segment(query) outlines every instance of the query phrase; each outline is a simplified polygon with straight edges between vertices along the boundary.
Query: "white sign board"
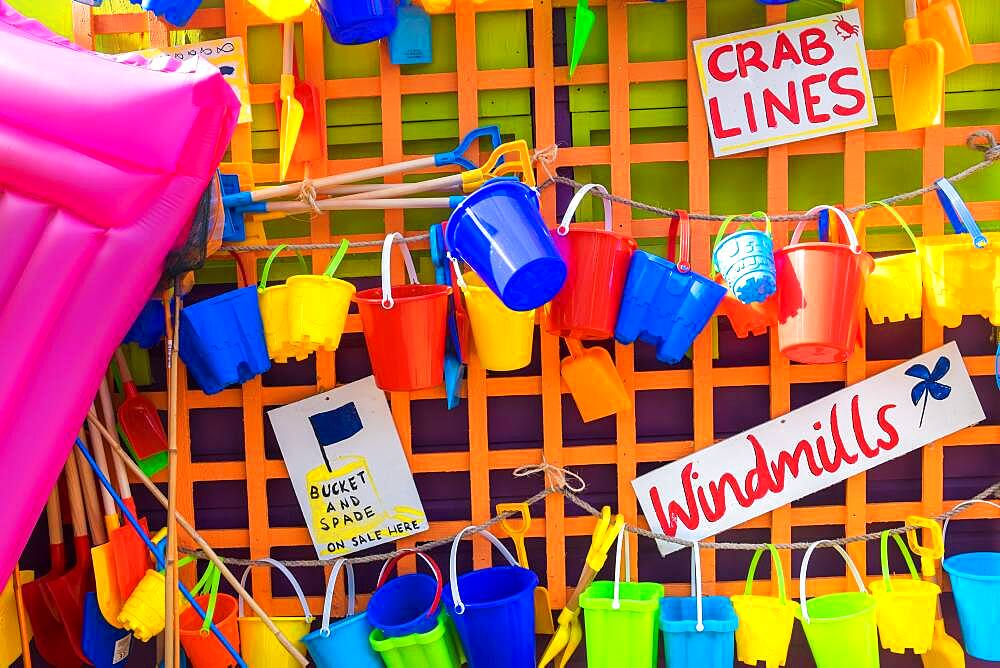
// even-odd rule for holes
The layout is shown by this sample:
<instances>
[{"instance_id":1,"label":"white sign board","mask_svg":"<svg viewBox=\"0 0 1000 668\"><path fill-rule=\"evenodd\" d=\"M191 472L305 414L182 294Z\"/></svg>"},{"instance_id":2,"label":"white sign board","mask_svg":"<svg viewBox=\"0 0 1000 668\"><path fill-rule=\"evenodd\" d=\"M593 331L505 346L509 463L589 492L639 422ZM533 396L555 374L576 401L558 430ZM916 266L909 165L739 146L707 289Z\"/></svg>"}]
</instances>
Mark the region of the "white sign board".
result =
<instances>
[{"instance_id":1,"label":"white sign board","mask_svg":"<svg viewBox=\"0 0 1000 668\"><path fill-rule=\"evenodd\" d=\"M776 145L873 126L878 123L858 10L852 10L695 41L693 45L715 157L720 157Z\"/></svg>"},{"instance_id":2,"label":"white sign board","mask_svg":"<svg viewBox=\"0 0 1000 668\"><path fill-rule=\"evenodd\" d=\"M307 399L267 411L308 528L320 559L331 559L426 531L428 524L384 394L375 384L372 376Z\"/></svg>"},{"instance_id":3,"label":"white sign board","mask_svg":"<svg viewBox=\"0 0 1000 668\"><path fill-rule=\"evenodd\" d=\"M985 416L957 345L953 342L831 395L639 477L631 483L652 531L687 540L702 540L900 456L983 420ZM658 540L662 556L682 548L678 545Z\"/></svg>"}]
</instances>

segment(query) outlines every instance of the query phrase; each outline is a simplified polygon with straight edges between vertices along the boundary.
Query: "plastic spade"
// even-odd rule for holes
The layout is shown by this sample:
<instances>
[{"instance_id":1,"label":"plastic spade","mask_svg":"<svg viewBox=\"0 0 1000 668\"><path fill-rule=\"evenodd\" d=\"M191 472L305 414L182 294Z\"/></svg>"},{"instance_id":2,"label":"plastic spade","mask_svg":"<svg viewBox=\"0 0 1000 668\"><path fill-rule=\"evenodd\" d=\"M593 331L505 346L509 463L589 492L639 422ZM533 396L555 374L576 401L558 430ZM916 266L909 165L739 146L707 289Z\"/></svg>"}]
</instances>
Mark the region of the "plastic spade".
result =
<instances>
[{"instance_id":1,"label":"plastic spade","mask_svg":"<svg viewBox=\"0 0 1000 668\"><path fill-rule=\"evenodd\" d=\"M303 105L294 97L295 81L293 70L294 46L294 23L286 22L283 27L283 66L280 82L280 93L282 104L280 119L279 156L281 182L286 179L292 156L297 141L304 117Z\"/></svg>"},{"instance_id":2,"label":"plastic spade","mask_svg":"<svg viewBox=\"0 0 1000 668\"><path fill-rule=\"evenodd\" d=\"M894 50L890 57L890 76L897 130L904 131L939 125L942 121L944 89L944 49L937 40L921 37L920 26L917 17L917 0L906 0L906 20L904 24L906 44Z\"/></svg>"},{"instance_id":3,"label":"plastic spade","mask_svg":"<svg viewBox=\"0 0 1000 668\"><path fill-rule=\"evenodd\" d=\"M596 14L589 8L589 0L578 0L576 13L570 65L570 77L572 77L582 57L583 52L588 41L596 20Z\"/></svg>"},{"instance_id":4,"label":"plastic spade","mask_svg":"<svg viewBox=\"0 0 1000 668\"><path fill-rule=\"evenodd\" d=\"M941 526L934 520L918 516L910 516L905 519L907 524L925 529L930 539L930 545L921 543L915 530L907 531L907 540L911 551L921 557L921 569L923 577L933 581L940 586L941 582L935 567L935 562L943 557L944 545ZM960 643L946 632L939 596L937 603L937 610L931 649L920 657L925 668L965 668L965 654Z\"/></svg>"},{"instance_id":5,"label":"plastic spade","mask_svg":"<svg viewBox=\"0 0 1000 668\"><path fill-rule=\"evenodd\" d=\"M918 18L921 35L939 42L944 49L944 73L950 74L974 63L974 58L960 3L956 0L918 0Z\"/></svg>"},{"instance_id":6,"label":"plastic spade","mask_svg":"<svg viewBox=\"0 0 1000 668\"><path fill-rule=\"evenodd\" d=\"M138 458L145 459L165 451L167 447L166 436L163 426L156 408L150 400L139 393L132 378L123 354L120 349L115 351L115 358L121 379L125 401L119 406L117 414L123 430Z\"/></svg>"},{"instance_id":7,"label":"plastic spade","mask_svg":"<svg viewBox=\"0 0 1000 668\"><path fill-rule=\"evenodd\" d=\"M608 351L599 347L585 348L578 340L564 338L571 355L561 361L561 373L584 422L589 422L627 410L632 406L631 401Z\"/></svg>"},{"instance_id":8,"label":"plastic spade","mask_svg":"<svg viewBox=\"0 0 1000 668\"><path fill-rule=\"evenodd\" d=\"M521 515L521 522L515 526L511 521L512 518L502 518L500 522L501 526L514 542L519 564L524 568L529 568L527 553L525 545L525 536L530 529L532 519L529 506L525 503L515 503L511 504L497 504L496 509L497 513L501 515L506 511ZM551 635L554 631L553 619L549 594L546 588L539 585L534 591L535 623L535 634Z\"/></svg>"}]
</instances>

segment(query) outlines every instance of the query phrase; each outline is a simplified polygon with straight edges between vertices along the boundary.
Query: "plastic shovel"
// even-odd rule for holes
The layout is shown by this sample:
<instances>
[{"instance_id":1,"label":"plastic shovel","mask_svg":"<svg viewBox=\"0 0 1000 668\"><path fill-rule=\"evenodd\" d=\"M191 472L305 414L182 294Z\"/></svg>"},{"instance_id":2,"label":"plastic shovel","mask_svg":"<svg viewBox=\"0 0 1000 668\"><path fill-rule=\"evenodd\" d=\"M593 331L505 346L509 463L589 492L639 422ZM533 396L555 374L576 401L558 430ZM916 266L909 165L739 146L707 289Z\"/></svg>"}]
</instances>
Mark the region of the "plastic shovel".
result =
<instances>
[{"instance_id":1,"label":"plastic shovel","mask_svg":"<svg viewBox=\"0 0 1000 668\"><path fill-rule=\"evenodd\" d=\"M918 0L918 17L920 32L923 37L933 39L941 44L944 51L944 74L950 74L974 63L974 58L960 3L956 0Z\"/></svg>"},{"instance_id":2,"label":"plastic shovel","mask_svg":"<svg viewBox=\"0 0 1000 668\"><path fill-rule=\"evenodd\" d=\"M906 44L894 50L890 57L890 75L897 130L904 131L939 125L942 121L944 90L944 49L937 40L921 37L920 25L917 18L917 0L906 0L906 20L904 24Z\"/></svg>"},{"instance_id":3,"label":"plastic shovel","mask_svg":"<svg viewBox=\"0 0 1000 668\"><path fill-rule=\"evenodd\" d=\"M906 518L906 524L920 527L926 530L925 536L929 536L931 544L921 544L915 530L907 531L907 541L911 551L921 557L922 575L925 579L932 580L940 586L941 582L935 567L935 562L944 556L944 544L941 526L934 520L918 516L910 516ZM932 642L930 650L920 656L925 668L965 668L965 653L960 643L954 638L948 635L945 627L939 595L937 605L937 611Z\"/></svg>"},{"instance_id":4,"label":"plastic shovel","mask_svg":"<svg viewBox=\"0 0 1000 668\"><path fill-rule=\"evenodd\" d=\"M572 339L564 339L571 355L561 361L561 373L584 422L590 422L630 409L632 404L623 382L618 374L613 361L607 350L599 347L585 348L579 341Z\"/></svg>"},{"instance_id":5,"label":"plastic shovel","mask_svg":"<svg viewBox=\"0 0 1000 668\"><path fill-rule=\"evenodd\" d=\"M294 23L286 22L283 26L283 66L280 82L281 112L280 117L279 138L280 144L279 148L280 180L285 181L304 118L304 110L302 104L295 98L294 53L294 42L295 38Z\"/></svg>"},{"instance_id":6,"label":"plastic shovel","mask_svg":"<svg viewBox=\"0 0 1000 668\"><path fill-rule=\"evenodd\" d=\"M293 97L301 105L303 116L298 137L291 152L291 163L308 163L324 159L326 143L325 128L321 122L321 98L315 87L311 83L301 80L298 76L298 61L293 47L291 73L294 80ZM284 101L284 93L279 89L279 93L275 101L277 114L281 117Z\"/></svg>"},{"instance_id":7,"label":"plastic shovel","mask_svg":"<svg viewBox=\"0 0 1000 668\"><path fill-rule=\"evenodd\" d=\"M578 0L576 13L569 74L572 77L579 63L596 21L596 14L589 8L589 0Z\"/></svg>"},{"instance_id":8,"label":"plastic shovel","mask_svg":"<svg viewBox=\"0 0 1000 668\"><path fill-rule=\"evenodd\" d=\"M125 399L118 409L118 419L138 459L146 459L165 451L167 447L165 431L156 408L150 400L138 392L122 352L119 348L115 353L115 360L117 364Z\"/></svg>"},{"instance_id":9,"label":"plastic shovel","mask_svg":"<svg viewBox=\"0 0 1000 668\"><path fill-rule=\"evenodd\" d=\"M460 299L457 293L454 289L449 297L447 320L448 336L446 340L444 373L447 405L450 411L459 405L461 382L464 376L464 346L460 336L456 311L456 305ZM449 262L441 224L434 224L429 228L430 240L430 253L432 262L435 268L435 283L442 285L452 286L451 266Z\"/></svg>"},{"instance_id":10,"label":"plastic shovel","mask_svg":"<svg viewBox=\"0 0 1000 668\"><path fill-rule=\"evenodd\" d=\"M532 519L528 503L513 503L511 504L497 504L496 511L501 516L500 524L503 529L514 542L519 563L522 568L529 568L527 553L525 545L525 536L530 529ZM535 634L551 635L554 631L553 619L549 595L546 588L540 585L534 590L535 626ZM523 520L514 527L508 517L502 517L505 512L519 514Z\"/></svg>"}]
</instances>

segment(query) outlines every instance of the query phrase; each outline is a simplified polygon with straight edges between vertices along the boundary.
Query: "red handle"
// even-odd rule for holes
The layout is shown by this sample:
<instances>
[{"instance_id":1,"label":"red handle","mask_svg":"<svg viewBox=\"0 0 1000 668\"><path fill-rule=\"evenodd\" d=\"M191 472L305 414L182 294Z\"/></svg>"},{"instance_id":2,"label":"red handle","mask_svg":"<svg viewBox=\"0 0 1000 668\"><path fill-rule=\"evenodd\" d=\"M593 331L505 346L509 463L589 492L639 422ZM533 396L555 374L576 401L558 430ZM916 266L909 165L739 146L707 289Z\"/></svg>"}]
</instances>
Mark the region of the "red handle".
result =
<instances>
[{"instance_id":1,"label":"red handle","mask_svg":"<svg viewBox=\"0 0 1000 668\"><path fill-rule=\"evenodd\" d=\"M434 598L426 616L433 617L437 612L439 606L443 588L443 577L439 568L435 561L422 552L408 548L401 551L394 557L385 563L380 573L376 588L377 589L381 588L387 580L389 574L402 557L412 553L420 557L428 564L434 575L436 582L436 589Z\"/></svg>"},{"instance_id":2,"label":"red handle","mask_svg":"<svg viewBox=\"0 0 1000 668\"><path fill-rule=\"evenodd\" d=\"M690 271L690 219L687 211L678 209L675 217L671 219L668 235L667 246L667 259L676 263L679 270L684 273ZM680 258L676 261L676 240L679 232L680 239Z\"/></svg>"}]
</instances>

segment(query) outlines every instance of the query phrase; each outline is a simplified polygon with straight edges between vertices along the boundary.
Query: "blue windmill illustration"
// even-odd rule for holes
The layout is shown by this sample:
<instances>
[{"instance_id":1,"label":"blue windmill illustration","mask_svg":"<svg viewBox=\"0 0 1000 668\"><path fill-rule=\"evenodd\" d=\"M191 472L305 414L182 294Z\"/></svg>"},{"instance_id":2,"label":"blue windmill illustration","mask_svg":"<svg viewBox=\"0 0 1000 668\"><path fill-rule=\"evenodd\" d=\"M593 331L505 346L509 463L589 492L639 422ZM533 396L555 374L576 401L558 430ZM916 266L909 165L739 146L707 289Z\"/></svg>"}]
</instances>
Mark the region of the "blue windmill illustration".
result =
<instances>
[{"instance_id":1,"label":"blue windmill illustration","mask_svg":"<svg viewBox=\"0 0 1000 668\"><path fill-rule=\"evenodd\" d=\"M911 390L911 397L914 407L923 399L923 405L920 420L918 427L922 427L929 399L933 398L937 401L945 400L951 393L952 387L941 382L951 368L951 361L946 357L942 356L937 361L932 372L924 364L915 364L906 370L905 374L920 380Z\"/></svg>"}]
</instances>

